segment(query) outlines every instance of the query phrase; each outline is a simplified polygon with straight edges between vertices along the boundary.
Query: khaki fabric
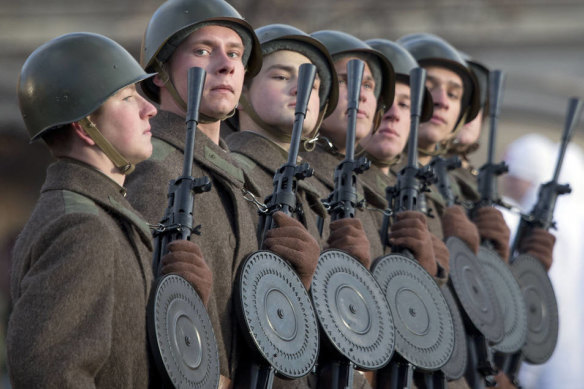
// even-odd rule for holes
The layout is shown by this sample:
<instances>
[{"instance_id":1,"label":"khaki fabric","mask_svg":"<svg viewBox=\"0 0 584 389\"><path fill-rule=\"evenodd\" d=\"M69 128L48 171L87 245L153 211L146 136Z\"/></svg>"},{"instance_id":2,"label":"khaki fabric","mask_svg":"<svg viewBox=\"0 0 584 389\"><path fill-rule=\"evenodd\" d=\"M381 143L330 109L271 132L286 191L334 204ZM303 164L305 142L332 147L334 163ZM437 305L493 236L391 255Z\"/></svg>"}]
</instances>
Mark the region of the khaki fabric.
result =
<instances>
[{"instance_id":1,"label":"khaki fabric","mask_svg":"<svg viewBox=\"0 0 584 389\"><path fill-rule=\"evenodd\" d=\"M151 236L146 224L132 208L123 195L123 188L94 168L69 160L60 160L50 166L37 205L15 244L11 283L11 292L14 303L9 324L7 342L11 380L15 388L102 387L146 388L149 383L149 368L146 327L146 306L153 282L151 267L152 255Z\"/></svg>"},{"instance_id":2,"label":"khaki fabric","mask_svg":"<svg viewBox=\"0 0 584 389\"><path fill-rule=\"evenodd\" d=\"M249 254L257 250L256 229L251 207L243 197L241 189L245 187L254 192L253 185L240 168L233 162L224 145L219 146L214 143L201 131L197 131L195 137L195 148L192 174L195 178L206 176L211 180L213 185L211 191L196 195L194 203L194 225L201 225L201 236L194 235L190 238L201 247L204 256L213 273L213 287L208 306L208 310L218 344L221 374L232 380L240 356L238 352L241 341L232 298L232 291L239 265ZM149 223L159 223L166 209L167 203L168 182L182 175L186 132L185 119L169 112L161 111L151 120L154 151L150 159L138 165L135 171L127 179L128 200L145 216Z\"/></svg>"},{"instance_id":3,"label":"khaki fabric","mask_svg":"<svg viewBox=\"0 0 584 389\"><path fill-rule=\"evenodd\" d=\"M345 156L337 155L319 145L311 152L305 152L301 153L304 160L307 161L314 170L314 176L323 184L327 191L324 196L325 198L334 190L334 173L336 168ZM370 244L371 259L375 259L383 254L383 249L379 233L379 228L377 220L375 216L372 212L365 209L357 209L355 215L356 218L360 219ZM360 180L361 175L357 175L357 197L358 201L364 199L364 190ZM328 228L328 222L325 228ZM330 222L330 218L326 219Z\"/></svg>"},{"instance_id":4,"label":"khaki fabric","mask_svg":"<svg viewBox=\"0 0 584 389\"><path fill-rule=\"evenodd\" d=\"M259 201L264 202L265 198L273 192L273 178L275 173L287 160L287 152L283 149L268 139L250 131L235 132L225 140L237 160L257 185L260 192ZM314 176L298 182L297 199L303 210L305 217L304 224L308 230L317 240L322 248L328 237L328 230L323 228L323 234L319 237L317 226L318 217L324 218L326 226L327 215L324 207L320 200L328 194L326 189Z\"/></svg>"},{"instance_id":5,"label":"khaki fabric","mask_svg":"<svg viewBox=\"0 0 584 389\"><path fill-rule=\"evenodd\" d=\"M461 167L451 171L450 175L455 179L451 180L453 190L458 197L458 201L467 201L476 202L480 200L480 195L478 191L478 172L473 168L465 168Z\"/></svg>"}]
</instances>

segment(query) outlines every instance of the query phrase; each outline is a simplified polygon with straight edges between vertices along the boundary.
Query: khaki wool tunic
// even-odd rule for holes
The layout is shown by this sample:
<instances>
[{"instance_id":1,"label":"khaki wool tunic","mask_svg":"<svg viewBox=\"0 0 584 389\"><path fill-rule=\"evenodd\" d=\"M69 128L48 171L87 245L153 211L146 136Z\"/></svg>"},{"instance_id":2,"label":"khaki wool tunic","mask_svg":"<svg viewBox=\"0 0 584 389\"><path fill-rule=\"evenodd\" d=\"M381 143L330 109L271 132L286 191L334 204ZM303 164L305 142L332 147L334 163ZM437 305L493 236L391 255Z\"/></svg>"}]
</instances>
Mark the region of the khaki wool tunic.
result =
<instances>
[{"instance_id":1,"label":"khaki wool tunic","mask_svg":"<svg viewBox=\"0 0 584 389\"><path fill-rule=\"evenodd\" d=\"M251 205L242 197L242 187L254 192L254 187L242 170L234 164L223 143L219 146L213 142L201 131L196 131L192 176L196 178L206 176L212 181L212 190L195 195L193 215L195 225L201 225L201 235L192 235L191 240L200 246L204 257L213 274L213 285L207 308L218 344L220 371L223 376L232 379L238 362L242 357L239 353L240 336L232 299L232 292L237 270L241 262L251 253L257 250L257 243ZM175 114L165 111L159 111L158 115L151 119L153 151L151 158L137 166L135 171L127 178L128 199L136 209L144 215L149 223L155 224L161 220L167 207L167 197L169 180L174 180L182 174L186 133L185 119Z\"/></svg>"},{"instance_id":2,"label":"khaki wool tunic","mask_svg":"<svg viewBox=\"0 0 584 389\"><path fill-rule=\"evenodd\" d=\"M273 192L273 178L275 173L287 160L288 155L286 151L268 139L251 131L234 132L226 140L234 157L251 177L253 182L257 184L260 195L258 200L262 202ZM316 238L322 248L326 242L329 232L327 228L323 228L323 235L319 236L317 225L319 217L326 221L327 214L321 199L328 195L327 189L317 180L313 177L298 181L297 204L301 206L305 220L301 220L311 235Z\"/></svg>"},{"instance_id":3,"label":"khaki wool tunic","mask_svg":"<svg viewBox=\"0 0 584 389\"><path fill-rule=\"evenodd\" d=\"M343 155L335 154L333 150L328 150L319 144L312 152L304 152L300 155L306 160L314 170L314 175L327 189L326 197L334 190L334 174L335 170L345 157ZM357 208L354 216L360 220L367 237L370 243L371 260L383 255L384 251L382 245L379 233L379 227L376 215L371 211L361 208ZM357 183L356 187L357 195L357 201L359 202L364 199L364 190L360 179L362 175L357 175Z\"/></svg>"},{"instance_id":4,"label":"khaki wool tunic","mask_svg":"<svg viewBox=\"0 0 584 389\"><path fill-rule=\"evenodd\" d=\"M258 186L261 194L260 201L273 192L273 180L274 174L278 168L287 161L287 152L283 149L265 137L249 131L234 132L226 140L233 155L240 163ZM318 217L326 218L326 211L320 200L328 195L327 189L315 178L311 177L298 182L297 201L302 207L305 217L305 225L312 236L316 238L322 248L329 235L328 227L323 229L323 235L319 237L317 225ZM276 379L273 388L299 389L310 388L316 389L316 376L310 376L292 381L285 381ZM355 374L353 388L368 389L370 387L365 378L360 374Z\"/></svg>"},{"instance_id":5,"label":"khaki wool tunic","mask_svg":"<svg viewBox=\"0 0 584 389\"><path fill-rule=\"evenodd\" d=\"M7 343L11 379L15 388L147 388L149 383L149 368L146 327L146 308L153 281L151 267L152 255L151 234L144 220L136 213L123 196L123 188L93 167L68 159L62 159L49 166L40 197L32 214L17 240L14 251L11 285L11 292L14 304L8 328Z\"/></svg>"}]
</instances>

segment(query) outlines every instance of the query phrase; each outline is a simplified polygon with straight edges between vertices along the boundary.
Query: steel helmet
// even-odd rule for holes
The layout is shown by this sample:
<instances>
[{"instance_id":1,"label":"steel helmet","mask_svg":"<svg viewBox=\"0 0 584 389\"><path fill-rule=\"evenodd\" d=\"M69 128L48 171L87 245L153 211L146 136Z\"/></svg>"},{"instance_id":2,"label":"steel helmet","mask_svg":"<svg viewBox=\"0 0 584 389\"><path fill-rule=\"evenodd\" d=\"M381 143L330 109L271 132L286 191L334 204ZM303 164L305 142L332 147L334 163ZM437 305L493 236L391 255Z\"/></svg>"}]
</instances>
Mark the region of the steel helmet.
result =
<instances>
[{"instance_id":1,"label":"steel helmet","mask_svg":"<svg viewBox=\"0 0 584 389\"><path fill-rule=\"evenodd\" d=\"M51 129L81 120L96 110L111 96L124 87L149 78L155 74L147 74L133 57L119 44L104 36L92 33L78 32L60 36L40 46L28 57L23 66L18 81L17 91L20 110L32 142Z\"/></svg>"},{"instance_id":2,"label":"steel helmet","mask_svg":"<svg viewBox=\"0 0 584 389\"><path fill-rule=\"evenodd\" d=\"M372 39L365 42L373 48L382 53L393 66L396 76L396 81L405 83L409 85L409 74L412 69L419 67L419 65L410 53L398 43L384 39ZM433 103L431 95L428 89L424 87L424 96L420 121L423 122L430 120L433 112Z\"/></svg>"},{"instance_id":3,"label":"steel helmet","mask_svg":"<svg viewBox=\"0 0 584 389\"><path fill-rule=\"evenodd\" d=\"M425 34L421 33L402 37L397 42L407 49L422 67L437 66L446 68L454 72L460 76L462 80L464 90L461 105L461 113L458 119L458 123L465 116L465 123L472 121L477 115L480 108L478 88L476 79L468 67L468 65L453 46L438 36L431 34Z\"/></svg>"},{"instance_id":4,"label":"steel helmet","mask_svg":"<svg viewBox=\"0 0 584 389\"><path fill-rule=\"evenodd\" d=\"M322 43L328 50L333 59L336 60L344 56L353 54L365 60L369 66L376 81L375 94L378 100L378 110L385 112L393 103L395 88L395 74L391 63L380 53L372 48L363 41L351 35L344 32L332 30L322 30L310 34Z\"/></svg>"},{"instance_id":5,"label":"steel helmet","mask_svg":"<svg viewBox=\"0 0 584 389\"><path fill-rule=\"evenodd\" d=\"M199 28L209 25L218 25L230 28L237 32L241 38L245 48L243 62L249 77L257 74L261 67L261 53L258 40L252 28L232 6L223 0L168 0L157 9L150 20L145 32L142 43L140 63L148 71L154 70L160 72L163 64L167 62L181 42L191 33ZM159 89L150 79L141 84L145 94L153 101L160 103Z\"/></svg>"}]
</instances>

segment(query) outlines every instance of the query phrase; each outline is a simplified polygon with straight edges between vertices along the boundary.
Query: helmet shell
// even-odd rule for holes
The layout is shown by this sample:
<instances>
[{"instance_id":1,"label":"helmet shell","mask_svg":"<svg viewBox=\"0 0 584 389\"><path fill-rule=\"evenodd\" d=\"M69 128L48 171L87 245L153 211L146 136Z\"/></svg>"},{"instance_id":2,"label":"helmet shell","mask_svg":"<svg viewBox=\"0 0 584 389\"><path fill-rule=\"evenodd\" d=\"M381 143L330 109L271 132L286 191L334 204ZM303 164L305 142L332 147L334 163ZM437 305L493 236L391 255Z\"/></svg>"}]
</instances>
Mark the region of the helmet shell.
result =
<instances>
[{"instance_id":1,"label":"helmet shell","mask_svg":"<svg viewBox=\"0 0 584 389\"><path fill-rule=\"evenodd\" d=\"M378 107L385 111L393 104L395 89L395 74L392 64L379 52L371 47L363 41L351 35L344 32L333 30L321 30L311 34L312 37L320 41L327 49L334 60L343 56L352 54L356 56L361 57L368 62L370 68L379 67L381 72L381 82L376 82L376 95L378 99ZM369 63L374 58L378 64Z\"/></svg>"},{"instance_id":2,"label":"helmet shell","mask_svg":"<svg viewBox=\"0 0 584 389\"><path fill-rule=\"evenodd\" d=\"M477 81L466 62L455 48L443 39L433 34L414 34L402 37L397 42L407 49L422 67L438 66L446 68L456 73L461 77L464 89L459 120L466 114L465 123L472 121L477 115L480 109L480 102Z\"/></svg>"},{"instance_id":3,"label":"helmet shell","mask_svg":"<svg viewBox=\"0 0 584 389\"><path fill-rule=\"evenodd\" d=\"M111 96L124 87L149 78L155 74L147 74L135 59L120 45L111 39L99 34L80 32L60 36L40 46L29 56L23 65L18 81L17 92L20 110L31 140L35 140L51 129L80 120L89 115L97 109Z\"/></svg>"},{"instance_id":4,"label":"helmet shell","mask_svg":"<svg viewBox=\"0 0 584 389\"><path fill-rule=\"evenodd\" d=\"M152 69L156 59L161 63L166 63L183 39L198 28L208 25L219 25L231 28L239 34L245 46L244 64L248 75L253 76L260 70L262 58L258 40L252 28L243 18L236 9L223 0L167 0L155 11L148 24L142 42L140 63L148 71ZM149 79L141 85L145 93L151 100L159 102L159 88Z\"/></svg>"},{"instance_id":5,"label":"helmet shell","mask_svg":"<svg viewBox=\"0 0 584 389\"><path fill-rule=\"evenodd\" d=\"M412 69L419 67L419 65L412 55L398 43L385 39L372 39L365 42L378 51L382 53L393 66L396 74L396 81L405 83L409 85L410 73ZM433 103L431 95L428 89L424 86L424 95L420 120L422 122L430 120L433 112Z\"/></svg>"}]
</instances>

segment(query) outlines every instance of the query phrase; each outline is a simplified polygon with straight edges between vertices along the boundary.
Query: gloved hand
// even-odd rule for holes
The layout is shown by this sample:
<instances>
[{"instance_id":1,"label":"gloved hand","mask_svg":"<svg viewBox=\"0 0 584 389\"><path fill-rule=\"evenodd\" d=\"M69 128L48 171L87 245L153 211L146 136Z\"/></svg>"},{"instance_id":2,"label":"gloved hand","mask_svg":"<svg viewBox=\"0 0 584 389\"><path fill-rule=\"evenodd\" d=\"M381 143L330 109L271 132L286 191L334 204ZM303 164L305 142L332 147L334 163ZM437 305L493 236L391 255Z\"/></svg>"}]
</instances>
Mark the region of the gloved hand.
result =
<instances>
[{"instance_id":1,"label":"gloved hand","mask_svg":"<svg viewBox=\"0 0 584 389\"><path fill-rule=\"evenodd\" d=\"M330 223L330 235L327 241L328 248L343 250L356 259L369 270L371 262L370 255L370 243L366 235L360 220L355 218L343 218Z\"/></svg>"},{"instance_id":2,"label":"gloved hand","mask_svg":"<svg viewBox=\"0 0 584 389\"><path fill-rule=\"evenodd\" d=\"M445 272L445 277L449 272L449 255L450 257L449 251L447 247L443 241L439 239L436 235L430 233L432 241L432 245L434 253L435 258L438 264L443 268Z\"/></svg>"},{"instance_id":3,"label":"gloved hand","mask_svg":"<svg viewBox=\"0 0 584 389\"><path fill-rule=\"evenodd\" d=\"M445 239L452 236L459 238L467 244L472 251L477 255L480 243L480 238L478 230L475 224L470 221L462 207L458 205L447 207L441 219Z\"/></svg>"},{"instance_id":4,"label":"gloved hand","mask_svg":"<svg viewBox=\"0 0 584 389\"><path fill-rule=\"evenodd\" d=\"M556 239L554 235L543 229L539 228L534 228L527 233L521 240L518 248L519 252L529 254L540 260L548 272L551 267L553 258L553 250Z\"/></svg>"},{"instance_id":5,"label":"gloved hand","mask_svg":"<svg viewBox=\"0 0 584 389\"><path fill-rule=\"evenodd\" d=\"M189 282L195 289L206 307L208 303L213 283L213 276L211 270L205 261L200 248L196 243L186 240L177 240L170 243L167 247L169 251L161 260L161 273L165 275L168 274L175 274L180 276Z\"/></svg>"},{"instance_id":6,"label":"gloved hand","mask_svg":"<svg viewBox=\"0 0 584 389\"><path fill-rule=\"evenodd\" d=\"M317 242L299 221L286 215L282 212L277 212L273 214L273 219L278 227L272 229L267 232L263 244L263 248L271 251L285 259L293 266L307 290L310 288L311 282L320 254L320 248Z\"/></svg>"},{"instance_id":7,"label":"gloved hand","mask_svg":"<svg viewBox=\"0 0 584 389\"><path fill-rule=\"evenodd\" d=\"M435 276L437 272L437 265L433 250L431 235L427 227L425 217L421 212L415 211L404 211L397 214L396 220L391 226L391 231L389 235L389 243L393 246L409 249L420 264L430 275Z\"/></svg>"},{"instance_id":8,"label":"gloved hand","mask_svg":"<svg viewBox=\"0 0 584 389\"><path fill-rule=\"evenodd\" d=\"M517 387L513 385L511 381L504 372L500 371L499 372L495 377L495 379L497 383L497 388L506 389L517 389Z\"/></svg>"},{"instance_id":9,"label":"gloved hand","mask_svg":"<svg viewBox=\"0 0 584 389\"><path fill-rule=\"evenodd\" d=\"M492 242L495 250L502 259L506 262L508 262L509 252L509 247L510 231L500 211L492 207L480 207L473 218L473 221L477 226L481 239L488 240Z\"/></svg>"}]
</instances>

